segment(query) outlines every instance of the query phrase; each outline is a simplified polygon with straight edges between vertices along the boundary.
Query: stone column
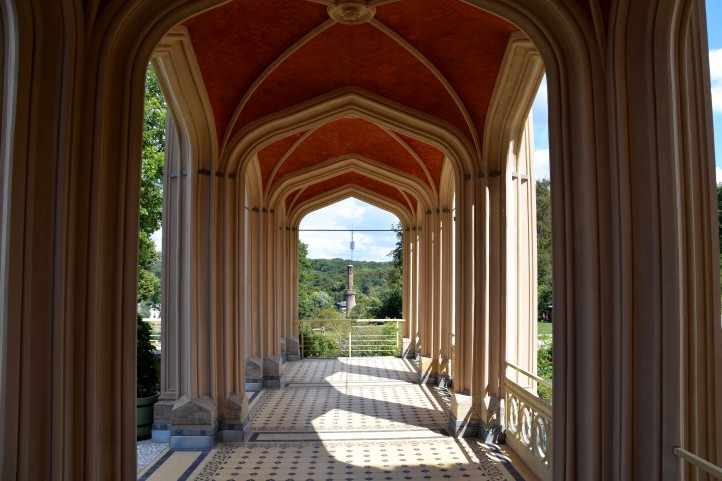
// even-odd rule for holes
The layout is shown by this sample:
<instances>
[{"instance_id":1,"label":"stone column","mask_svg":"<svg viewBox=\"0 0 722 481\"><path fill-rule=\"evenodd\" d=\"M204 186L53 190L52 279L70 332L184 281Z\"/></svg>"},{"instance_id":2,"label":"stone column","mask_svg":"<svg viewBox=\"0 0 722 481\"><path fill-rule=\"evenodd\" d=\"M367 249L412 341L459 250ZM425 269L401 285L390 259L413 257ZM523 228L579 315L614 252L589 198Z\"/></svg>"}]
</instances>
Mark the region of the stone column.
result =
<instances>
[{"instance_id":1,"label":"stone column","mask_svg":"<svg viewBox=\"0 0 722 481\"><path fill-rule=\"evenodd\" d=\"M530 115L524 129L511 154L505 181L507 186L506 211L505 256L501 261L503 270L506 274L505 314L504 325L505 350L504 359L525 371L536 374L537 370L537 287L536 210L535 179L533 173L533 123ZM502 365L500 371L516 383L536 393L537 382L514 369Z\"/></svg>"},{"instance_id":2,"label":"stone column","mask_svg":"<svg viewBox=\"0 0 722 481\"><path fill-rule=\"evenodd\" d=\"M300 348L298 326L298 302L296 293L297 289L298 279L297 267L298 263L297 252L297 230L290 227L286 227L287 274L286 279L287 286L285 300L288 308L287 312L286 347L287 356L289 361L300 360Z\"/></svg>"},{"instance_id":3,"label":"stone column","mask_svg":"<svg viewBox=\"0 0 722 481\"><path fill-rule=\"evenodd\" d=\"M215 360L217 374L220 439L227 441L239 441L243 439L248 413L248 398L245 388L245 326L241 310L241 297L237 296L239 277L243 271L238 268L241 242L239 225L243 217L239 213L243 211L242 202L238 198L244 189L237 185L235 177L226 177L216 176L217 208L218 229L216 227L216 279L215 290L217 294L214 302L218 306L216 321L217 330Z\"/></svg>"},{"instance_id":4,"label":"stone column","mask_svg":"<svg viewBox=\"0 0 722 481\"><path fill-rule=\"evenodd\" d=\"M439 368L438 372L440 376L452 376L451 366L452 348L452 338L454 326L455 281L454 252L455 248L453 231L454 225L451 208L446 206L441 209L439 216L440 221L439 236L439 293L440 297L439 308L439 330Z\"/></svg>"},{"instance_id":5,"label":"stone column","mask_svg":"<svg viewBox=\"0 0 722 481\"><path fill-rule=\"evenodd\" d=\"M479 267L477 250L483 246L476 246L476 230L485 217L480 209L476 198L478 183L469 175L456 197L456 230L458 237L455 243L456 255L461 257L454 263L460 270L455 277L462 280L457 285L453 301L457 309L452 321L455 323L453 361L452 371L453 375L453 392L449 410L449 419L448 430L456 436L471 437L479 434L481 426L480 408L481 402L479 397L473 397L476 370L474 365L475 355L482 356L483 350L476 351L479 342L485 339L484 333L475 331L475 313L480 300L476 298L474 288Z\"/></svg>"},{"instance_id":6,"label":"stone column","mask_svg":"<svg viewBox=\"0 0 722 481\"><path fill-rule=\"evenodd\" d=\"M434 309L434 277L433 261L434 257L433 234L434 227L433 220L434 215L430 209L424 213L422 221L422 236L420 250L420 287L419 291L420 307L420 316L419 329L421 341L421 370L423 381L433 382L435 374L433 358L434 351L433 346L434 335L433 331Z\"/></svg>"},{"instance_id":7,"label":"stone column","mask_svg":"<svg viewBox=\"0 0 722 481\"><path fill-rule=\"evenodd\" d=\"M214 220L215 210L210 198L216 192L207 171L193 169L191 154L186 149L181 133L169 112L168 118L165 181L165 215L168 227L164 236L164 264L162 320L161 396L155 407L153 432L156 440L170 439L171 446L177 449L210 447L213 443L218 426L217 399L213 379L218 373L215 359L217 326L213 325L216 314L211 310L212 290L211 266L215 259L215 250L211 241L216 235L215 228L219 226Z\"/></svg>"},{"instance_id":8,"label":"stone column","mask_svg":"<svg viewBox=\"0 0 722 481\"><path fill-rule=\"evenodd\" d=\"M250 347L247 354L246 367L246 377L247 389L258 390L262 387L263 377L263 359L264 355L261 294L263 289L262 265L261 248L263 241L261 225L261 211L257 205L252 205L247 208L249 233L248 250L243 254L249 261L248 269L250 276L248 281L249 291L248 302L249 300L250 329L247 335L250 337Z\"/></svg>"},{"instance_id":9,"label":"stone column","mask_svg":"<svg viewBox=\"0 0 722 481\"><path fill-rule=\"evenodd\" d=\"M285 386L284 365L284 360L282 355L281 338L277 313L277 307L279 300L277 296L277 289L278 273L276 268L278 260L276 256L278 244L278 232L275 227L275 211L264 208L262 212L262 229L266 238L260 250L260 255L263 268L260 276L264 279L262 292L260 298L263 305L263 314L261 318L264 342L263 373L263 386L273 388Z\"/></svg>"},{"instance_id":10,"label":"stone column","mask_svg":"<svg viewBox=\"0 0 722 481\"><path fill-rule=\"evenodd\" d=\"M417 219L412 231L412 240L411 242L413 255L411 260L412 264L412 322L411 347L413 351L413 356L416 360L421 352L421 333L420 329L421 317L420 280L420 262L421 224Z\"/></svg>"},{"instance_id":11,"label":"stone column","mask_svg":"<svg viewBox=\"0 0 722 481\"><path fill-rule=\"evenodd\" d=\"M402 327L401 325L401 339L408 339L409 335L409 325L408 321L409 315L409 291L410 287L409 278L409 261L408 256L409 252L408 245L408 227L402 224L401 228L403 233L402 244L402 318L406 321Z\"/></svg>"}]
</instances>

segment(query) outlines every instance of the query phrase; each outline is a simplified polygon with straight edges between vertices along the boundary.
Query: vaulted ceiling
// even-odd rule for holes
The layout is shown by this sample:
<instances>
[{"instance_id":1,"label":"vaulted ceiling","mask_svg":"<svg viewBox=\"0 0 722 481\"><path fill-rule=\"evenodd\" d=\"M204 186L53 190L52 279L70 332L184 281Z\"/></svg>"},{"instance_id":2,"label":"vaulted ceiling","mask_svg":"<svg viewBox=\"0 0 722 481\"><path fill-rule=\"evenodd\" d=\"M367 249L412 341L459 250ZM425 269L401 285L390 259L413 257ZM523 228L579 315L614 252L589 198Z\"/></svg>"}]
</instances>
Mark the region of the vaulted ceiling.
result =
<instances>
[{"instance_id":1,"label":"vaulted ceiling","mask_svg":"<svg viewBox=\"0 0 722 481\"><path fill-rule=\"evenodd\" d=\"M351 87L364 90L407 109L417 111L456 132L479 152L486 113L509 37L516 30L514 26L461 0L381 0L365 2L361 0L332 0L235 0L186 21L214 115L219 139L227 140L267 116L336 90ZM343 156L354 156L381 164L412 177L433 190L438 188L444 156L436 147L359 118L342 118L307 131L286 136L258 151L258 159L265 190L294 173ZM407 203L402 192L363 175L343 174L333 181L326 180L306 189L299 197L348 184L357 184L387 197Z\"/></svg>"}]
</instances>

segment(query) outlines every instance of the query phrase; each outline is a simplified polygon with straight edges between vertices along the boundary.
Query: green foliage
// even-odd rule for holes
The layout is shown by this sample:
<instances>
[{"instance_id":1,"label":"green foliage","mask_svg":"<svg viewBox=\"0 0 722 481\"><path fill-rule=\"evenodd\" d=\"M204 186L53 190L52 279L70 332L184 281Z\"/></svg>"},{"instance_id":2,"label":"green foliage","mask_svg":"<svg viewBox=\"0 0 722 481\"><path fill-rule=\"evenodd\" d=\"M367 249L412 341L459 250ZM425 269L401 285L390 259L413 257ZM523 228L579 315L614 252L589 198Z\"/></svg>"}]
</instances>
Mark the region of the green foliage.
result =
<instances>
[{"instance_id":1,"label":"green foliage","mask_svg":"<svg viewBox=\"0 0 722 481\"><path fill-rule=\"evenodd\" d=\"M142 320L141 316L137 316L137 398L149 397L156 394L159 389L159 379L158 366L151 342L151 329L150 325Z\"/></svg>"},{"instance_id":2,"label":"green foliage","mask_svg":"<svg viewBox=\"0 0 722 481\"><path fill-rule=\"evenodd\" d=\"M403 296L400 283L391 286L391 288L384 291L382 295L380 306L373 312L372 318L377 319L398 319L402 317Z\"/></svg>"},{"instance_id":3,"label":"green foliage","mask_svg":"<svg viewBox=\"0 0 722 481\"><path fill-rule=\"evenodd\" d=\"M538 354L538 364L537 375L541 378L551 382L553 377L553 360L552 345L547 345L539 349ZM551 400L552 394L551 390L545 386L538 384L538 394L542 399Z\"/></svg>"},{"instance_id":4,"label":"green foliage","mask_svg":"<svg viewBox=\"0 0 722 481\"><path fill-rule=\"evenodd\" d=\"M382 305L380 300L377 295L366 295L362 293L356 293L356 305L352 310L350 317L352 319L364 319L375 318L376 313Z\"/></svg>"},{"instance_id":5,"label":"green foliage","mask_svg":"<svg viewBox=\"0 0 722 481\"><path fill-rule=\"evenodd\" d=\"M402 278L403 246L400 227L392 262L351 261L342 259L308 259L308 246L299 241L298 256L299 285L298 290L299 314L300 319L330 319L333 311L336 315L342 316L335 308L336 303L345 300L347 264L354 263L354 279L357 303L348 317L355 319L374 318L400 318L402 314Z\"/></svg>"},{"instance_id":6,"label":"green foliage","mask_svg":"<svg viewBox=\"0 0 722 481\"><path fill-rule=\"evenodd\" d=\"M394 356L399 355L398 337L397 331L401 328L400 324L395 322L377 323L369 323L346 319L337 319L333 320L312 320L301 323L300 331L302 351L305 357L319 357L323 358L343 356L348 356L348 342L350 336L352 340L352 356Z\"/></svg>"},{"instance_id":7,"label":"green foliage","mask_svg":"<svg viewBox=\"0 0 722 481\"><path fill-rule=\"evenodd\" d=\"M551 212L551 194L550 183L547 179L536 182L536 203L537 225L537 274L538 296L538 310L540 317L544 317L544 313L550 314L549 310L553 302L552 291L552 235Z\"/></svg>"},{"instance_id":8,"label":"green foliage","mask_svg":"<svg viewBox=\"0 0 722 481\"><path fill-rule=\"evenodd\" d=\"M146 74L144 109L143 151L142 149L139 221L138 303L146 308L159 306L161 295L160 270L159 271L160 256L151 238L152 234L160 229L162 221L163 191L163 168L165 152L165 128L167 108L156 76L152 68L148 68Z\"/></svg>"},{"instance_id":9,"label":"green foliage","mask_svg":"<svg viewBox=\"0 0 722 481\"><path fill-rule=\"evenodd\" d=\"M303 325L301 329L303 352L304 357L336 357L341 355L339 343L331 337L325 335L321 332L315 331L308 325Z\"/></svg>"},{"instance_id":10,"label":"green foliage","mask_svg":"<svg viewBox=\"0 0 722 481\"><path fill-rule=\"evenodd\" d=\"M551 307L553 302L552 291L552 234L551 211L551 189L549 180L540 180L536 184L537 246L537 274L538 296L538 311L540 319L551 319ZM552 339L551 324L540 322L538 335L542 345L538 352L538 370L537 375L546 380L551 381L553 376ZM542 399L551 400L552 392L548 387L538 384L538 394Z\"/></svg>"}]
</instances>

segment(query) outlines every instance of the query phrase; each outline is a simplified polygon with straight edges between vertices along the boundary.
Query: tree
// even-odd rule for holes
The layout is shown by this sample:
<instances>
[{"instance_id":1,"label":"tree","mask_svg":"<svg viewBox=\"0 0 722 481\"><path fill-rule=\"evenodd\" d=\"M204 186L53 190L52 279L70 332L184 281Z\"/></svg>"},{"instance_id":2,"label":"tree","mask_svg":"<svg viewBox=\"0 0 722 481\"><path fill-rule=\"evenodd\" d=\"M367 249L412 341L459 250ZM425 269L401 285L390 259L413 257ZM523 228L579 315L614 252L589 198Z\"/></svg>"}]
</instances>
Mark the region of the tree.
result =
<instances>
[{"instance_id":1,"label":"tree","mask_svg":"<svg viewBox=\"0 0 722 481\"><path fill-rule=\"evenodd\" d=\"M381 301L381 305L375 311L373 314L373 318L378 319L399 319L402 317L403 305L402 289L400 284L396 284L384 292Z\"/></svg>"},{"instance_id":2,"label":"tree","mask_svg":"<svg viewBox=\"0 0 722 481\"><path fill-rule=\"evenodd\" d=\"M538 311L540 315L549 311L553 301L552 292L552 238L551 215L551 192L549 180L539 180L536 184L537 243L537 274L538 296Z\"/></svg>"},{"instance_id":3,"label":"tree","mask_svg":"<svg viewBox=\"0 0 722 481\"><path fill-rule=\"evenodd\" d=\"M143 148L142 152L139 221L138 295L138 302L143 310L160 305L161 295L161 286L159 273L157 269L160 257L151 236L161 228L162 220L163 190L163 167L165 156L165 128L167 108L158 80L152 68L148 67L146 74L144 113Z\"/></svg>"},{"instance_id":4,"label":"tree","mask_svg":"<svg viewBox=\"0 0 722 481\"><path fill-rule=\"evenodd\" d=\"M387 288L383 290L380 296L380 304L371 313L373 318L382 319L400 319L403 315L403 256L404 232L402 224L397 224L393 228L396 232L396 243L394 248L390 254L392 258L392 268L387 275Z\"/></svg>"},{"instance_id":5,"label":"tree","mask_svg":"<svg viewBox=\"0 0 722 481\"><path fill-rule=\"evenodd\" d=\"M156 358L153 352L153 347L151 341L151 330L150 325L142 320L141 316L137 316L137 347L136 351L137 387L137 397L142 398L155 395L159 389L159 375L156 366Z\"/></svg>"},{"instance_id":6,"label":"tree","mask_svg":"<svg viewBox=\"0 0 722 481\"><path fill-rule=\"evenodd\" d=\"M311 295L310 285L311 269L310 263L308 257L308 246L300 241L298 243L298 292L299 314L300 319L309 319L315 317L319 314Z\"/></svg>"}]
</instances>

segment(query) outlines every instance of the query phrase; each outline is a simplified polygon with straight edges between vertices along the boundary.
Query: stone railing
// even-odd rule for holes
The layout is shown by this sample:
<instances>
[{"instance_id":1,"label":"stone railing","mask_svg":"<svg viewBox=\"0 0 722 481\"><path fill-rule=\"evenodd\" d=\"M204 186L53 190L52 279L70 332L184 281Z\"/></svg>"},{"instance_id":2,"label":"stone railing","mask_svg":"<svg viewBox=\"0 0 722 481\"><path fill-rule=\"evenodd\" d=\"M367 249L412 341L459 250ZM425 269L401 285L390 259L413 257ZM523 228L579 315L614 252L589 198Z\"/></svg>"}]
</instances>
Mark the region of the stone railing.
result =
<instances>
[{"instance_id":1,"label":"stone railing","mask_svg":"<svg viewBox=\"0 0 722 481\"><path fill-rule=\"evenodd\" d=\"M524 386L506 378L504 382L504 423L506 430L506 442L512 449L539 478L544 481L551 479L552 473L551 465L552 435L552 412L550 404L536 395L538 384L548 384L548 382L509 363L506 367L513 370L528 380L528 385Z\"/></svg>"}]
</instances>

